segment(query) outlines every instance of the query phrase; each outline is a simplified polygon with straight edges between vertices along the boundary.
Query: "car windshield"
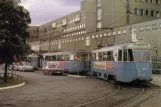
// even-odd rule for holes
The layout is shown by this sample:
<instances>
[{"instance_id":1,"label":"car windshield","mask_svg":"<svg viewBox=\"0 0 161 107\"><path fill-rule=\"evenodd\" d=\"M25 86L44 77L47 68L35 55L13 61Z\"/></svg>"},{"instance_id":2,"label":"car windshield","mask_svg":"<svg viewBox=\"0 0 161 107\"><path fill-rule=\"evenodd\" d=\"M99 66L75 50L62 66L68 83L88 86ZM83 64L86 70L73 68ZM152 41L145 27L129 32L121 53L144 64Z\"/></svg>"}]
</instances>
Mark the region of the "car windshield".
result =
<instances>
[{"instance_id":1,"label":"car windshield","mask_svg":"<svg viewBox=\"0 0 161 107\"><path fill-rule=\"evenodd\" d=\"M150 61L150 54L149 50L134 50L134 57L135 61Z\"/></svg>"}]
</instances>

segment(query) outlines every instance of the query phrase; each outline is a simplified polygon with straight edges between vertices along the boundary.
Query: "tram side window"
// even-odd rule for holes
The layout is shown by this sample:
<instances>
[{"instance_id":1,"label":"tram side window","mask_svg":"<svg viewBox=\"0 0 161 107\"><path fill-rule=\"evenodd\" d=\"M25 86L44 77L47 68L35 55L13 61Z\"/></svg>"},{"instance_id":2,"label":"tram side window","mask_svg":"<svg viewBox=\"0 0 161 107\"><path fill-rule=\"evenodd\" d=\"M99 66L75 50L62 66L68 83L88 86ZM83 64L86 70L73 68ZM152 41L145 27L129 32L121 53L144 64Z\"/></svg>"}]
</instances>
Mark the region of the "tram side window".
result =
<instances>
[{"instance_id":1,"label":"tram side window","mask_svg":"<svg viewBox=\"0 0 161 107\"><path fill-rule=\"evenodd\" d=\"M110 61L114 61L113 54L113 53L114 52L110 51L106 53L109 54L107 56L107 60Z\"/></svg>"},{"instance_id":2,"label":"tram side window","mask_svg":"<svg viewBox=\"0 0 161 107\"><path fill-rule=\"evenodd\" d=\"M88 54L81 54L81 61L89 61L88 56Z\"/></svg>"},{"instance_id":3,"label":"tram side window","mask_svg":"<svg viewBox=\"0 0 161 107\"><path fill-rule=\"evenodd\" d=\"M102 61L103 56L101 51L99 54L99 61Z\"/></svg>"},{"instance_id":4,"label":"tram side window","mask_svg":"<svg viewBox=\"0 0 161 107\"><path fill-rule=\"evenodd\" d=\"M132 49L128 49L128 57L129 61L134 61L133 54L133 53Z\"/></svg>"},{"instance_id":5,"label":"tram side window","mask_svg":"<svg viewBox=\"0 0 161 107\"><path fill-rule=\"evenodd\" d=\"M65 55L65 61L69 61L70 57L69 59L69 55Z\"/></svg>"},{"instance_id":6,"label":"tram side window","mask_svg":"<svg viewBox=\"0 0 161 107\"><path fill-rule=\"evenodd\" d=\"M63 61L63 55L58 55L57 57L57 61Z\"/></svg>"},{"instance_id":7,"label":"tram side window","mask_svg":"<svg viewBox=\"0 0 161 107\"><path fill-rule=\"evenodd\" d=\"M103 52L103 61L107 61L107 56L108 56L107 52Z\"/></svg>"},{"instance_id":8,"label":"tram side window","mask_svg":"<svg viewBox=\"0 0 161 107\"><path fill-rule=\"evenodd\" d=\"M128 49L124 49L124 61L128 61L127 53L128 55L127 50Z\"/></svg>"},{"instance_id":9,"label":"tram side window","mask_svg":"<svg viewBox=\"0 0 161 107\"><path fill-rule=\"evenodd\" d=\"M45 61L51 61L51 56L46 56L45 59Z\"/></svg>"},{"instance_id":10,"label":"tram side window","mask_svg":"<svg viewBox=\"0 0 161 107\"><path fill-rule=\"evenodd\" d=\"M119 53L118 57L118 61L122 61L122 50L118 50L120 51L117 53Z\"/></svg>"},{"instance_id":11,"label":"tram side window","mask_svg":"<svg viewBox=\"0 0 161 107\"><path fill-rule=\"evenodd\" d=\"M56 55L52 56L52 61L56 61L56 56L54 56Z\"/></svg>"}]
</instances>

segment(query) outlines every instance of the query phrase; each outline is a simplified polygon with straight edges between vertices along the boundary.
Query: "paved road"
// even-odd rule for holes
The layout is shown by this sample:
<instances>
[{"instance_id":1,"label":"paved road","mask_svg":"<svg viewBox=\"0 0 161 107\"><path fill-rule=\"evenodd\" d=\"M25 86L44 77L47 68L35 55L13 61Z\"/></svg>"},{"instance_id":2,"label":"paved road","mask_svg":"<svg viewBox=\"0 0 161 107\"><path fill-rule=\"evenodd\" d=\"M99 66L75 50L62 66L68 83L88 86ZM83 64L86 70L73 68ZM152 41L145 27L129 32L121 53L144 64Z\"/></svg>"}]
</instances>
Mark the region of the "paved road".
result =
<instances>
[{"instance_id":1,"label":"paved road","mask_svg":"<svg viewBox=\"0 0 161 107\"><path fill-rule=\"evenodd\" d=\"M62 76L45 76L41 73L35 73L19 72L20 75L24 76L27 81L27 85L23 86L24 87L9 90L1 91L0 92L0 107L69 107L87 102L107 95L115 91L116 87L113 85L107 82L100 80L87 77L78 78L74 77Z\"/></svg>"},{"instance_id":2,"label":"paved road","mask_svg":"<svg viewBox=\"0 0 161 107\"><path fill-rule=\"evenodd\" d=\"M112 84L108 82L88 77L83 77L77 78L79 77L59 76L45 76L40 72L28 73L30 72L16 72L20 75L24 76L27 83L25 86L18 88L9 90L1 91L0 92L0 107L70 107L91 101L108 95L113 92L117 90L117 87ZM134 98L140 93L140 89L139 88L131 87L125 87L127 88L120 86L122 87L120 91L116 94L112 96L109 98L104 99L98 102L87 105L87 107L111 107L126 101L126 100ZM147 88L145 94L139 99L137 99L136 103L130 106L131 107L135 105L135 104L139 107L161 107L161 90L156 89L152 87L153 88ZM158 76L158 80L160 81L160 79ZM1 70L0 70L1 73L3 71Z\"/></svg>"},{"instance_id":3,"label":"paved road","mask_svg":"<svg viewBox=\"0 0 161 107\"><path fill-rule=\"evenodd\" d=\"M161 75L159 75L155 74L154 76L153 74L153 82L159 84L157 85L161 85Z\"/></svg>"}]
</instances>

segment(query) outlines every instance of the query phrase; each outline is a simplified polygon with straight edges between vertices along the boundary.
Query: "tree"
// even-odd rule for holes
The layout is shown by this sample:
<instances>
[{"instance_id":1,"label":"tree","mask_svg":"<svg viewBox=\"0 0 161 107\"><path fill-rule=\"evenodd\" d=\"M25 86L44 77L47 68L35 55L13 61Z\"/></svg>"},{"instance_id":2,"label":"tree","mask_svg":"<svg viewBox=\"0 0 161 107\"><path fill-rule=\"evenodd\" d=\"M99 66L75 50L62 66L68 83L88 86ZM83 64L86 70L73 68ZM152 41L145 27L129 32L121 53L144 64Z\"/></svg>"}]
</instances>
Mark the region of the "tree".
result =
<instances>
[{"instance_id":1,"label":"tree","mask_svg":"<svg viewBox=\"0 0 161 107\"><path fill-rule=\"evenodd\" d=\"M4 63L5 65L4 82L7 82L7 65L13 63L14 59L14 58L12 57L17 56L17 58L20 58L28 54L30 49L29 45L26 44L26 41L28 34L27 30L28 26L31 22L30 14L29 13L23 6L19 6L17 3L12 0L0 0L0 63Z\"/></svg>"}]
</instances>

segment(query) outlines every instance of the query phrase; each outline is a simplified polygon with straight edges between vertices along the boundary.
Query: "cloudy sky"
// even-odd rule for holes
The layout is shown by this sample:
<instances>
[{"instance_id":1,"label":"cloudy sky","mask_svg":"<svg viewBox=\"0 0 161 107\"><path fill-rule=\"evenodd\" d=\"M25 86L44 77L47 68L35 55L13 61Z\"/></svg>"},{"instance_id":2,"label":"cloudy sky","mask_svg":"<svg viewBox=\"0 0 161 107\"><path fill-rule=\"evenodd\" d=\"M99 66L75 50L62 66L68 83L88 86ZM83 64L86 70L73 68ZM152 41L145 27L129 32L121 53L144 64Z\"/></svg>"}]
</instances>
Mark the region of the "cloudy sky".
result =
<instances>
[{"instance_id":1,"label":"cloudy sky","mask_svg":"<svg viewBox=\"0 0 161 107\"><path fill-rule=\"evenodd\" d=\"M22 5L29 11L31 15L32 21L31 25L40 25L48 22L63 16L68 14L72 12L74 12L80 9L80 2L83 0L21 0L22 3L20 4Z\"/></svg>"}]
</instances>

